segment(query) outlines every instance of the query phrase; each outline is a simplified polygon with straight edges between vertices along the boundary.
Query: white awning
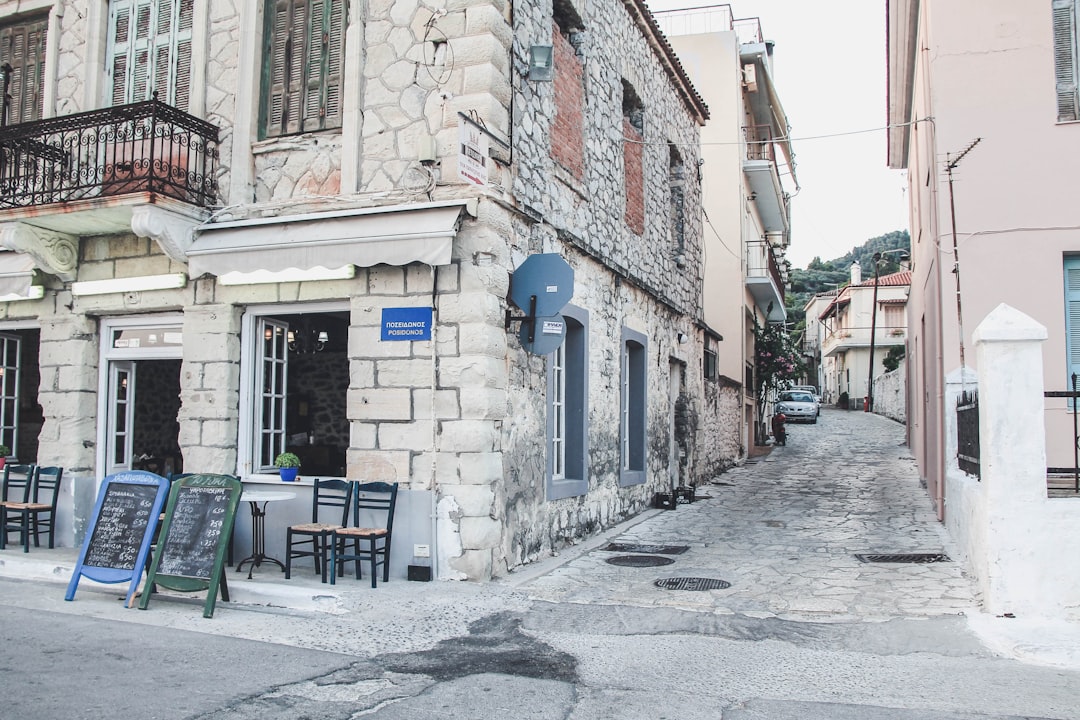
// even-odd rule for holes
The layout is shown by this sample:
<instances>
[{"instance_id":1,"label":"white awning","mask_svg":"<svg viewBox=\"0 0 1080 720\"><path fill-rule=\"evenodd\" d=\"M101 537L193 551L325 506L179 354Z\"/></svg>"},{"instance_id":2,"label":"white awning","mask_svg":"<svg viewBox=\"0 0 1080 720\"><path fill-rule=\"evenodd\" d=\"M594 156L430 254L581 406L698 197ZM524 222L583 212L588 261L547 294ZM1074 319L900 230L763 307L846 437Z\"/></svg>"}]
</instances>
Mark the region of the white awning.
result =
<instances>
[{"instance_id":1,"label":"white awning","mask_svg":"<svg viewBox=\"0 0 1080 720\"><path fill-rule=\"evenodd\" d=\"M28 297L35 267L34 259L29 254L7 251L0 251L0 298L12 297Z\"/></svg>"},{"instance_id":2,"label":"white awning","mask_svg":"<svg viewBox=\"0 0 1080 720\"><path fill-rule=\"evenodd\" d=\"M453 243L463 211L471 201L460 200L450 202L401 205L210 224L202 227L188 252L190 277L196 278L208 273L217 276L229 273L277 272L290 269L337 268L349 265L368 267L380 264L402 266L417 262L435 266L450 264Z\"/></svg>"}]
</instances>

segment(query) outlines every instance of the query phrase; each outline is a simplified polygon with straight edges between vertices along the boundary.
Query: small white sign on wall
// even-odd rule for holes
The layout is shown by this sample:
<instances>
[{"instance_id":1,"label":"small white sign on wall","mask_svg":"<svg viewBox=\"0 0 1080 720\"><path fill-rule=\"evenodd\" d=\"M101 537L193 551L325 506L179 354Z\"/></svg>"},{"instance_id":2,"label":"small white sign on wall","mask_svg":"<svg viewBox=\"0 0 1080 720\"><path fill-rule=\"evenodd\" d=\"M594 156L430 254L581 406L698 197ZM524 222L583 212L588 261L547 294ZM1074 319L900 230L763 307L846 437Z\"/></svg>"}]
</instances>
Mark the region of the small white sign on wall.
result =
<instances>
[{"instance_id":1,"label":"small white sign on wall","mask_svg":"<svg viewBox=\"0 0 1080 720\"><path fill-rule=\"evenodd\" d=\"M458 172L459 178L480 186L485 186L487 182L488 137L480 128L462 118L459 127L459 145Z\"/></svg>"}]
</instances>

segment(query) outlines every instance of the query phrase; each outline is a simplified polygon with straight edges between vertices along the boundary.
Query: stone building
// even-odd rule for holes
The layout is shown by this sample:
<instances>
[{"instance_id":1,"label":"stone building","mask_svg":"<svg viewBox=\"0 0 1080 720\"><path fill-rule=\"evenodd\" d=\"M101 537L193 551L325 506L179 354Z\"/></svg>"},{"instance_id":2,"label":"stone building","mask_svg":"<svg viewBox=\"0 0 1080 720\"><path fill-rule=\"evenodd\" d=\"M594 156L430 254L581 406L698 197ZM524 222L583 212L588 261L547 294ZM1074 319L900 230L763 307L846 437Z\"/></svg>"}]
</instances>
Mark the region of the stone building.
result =
<instances>
[{"instance_id":1,"label":"stone building","mask_svg":"<svg viewBox=\"0 0 1080 720\"><path fill-rule=\"evenodd\" d=\"M285 525L308 515L312 480L332 476L401 483L391 572L399 575L428 545L438 577L485 580L638 513L660 492L697 482L711 429L698 421L703 393L702 254L698 135L708 111L641 0L545 1L514 6L501 0L348 2L344 0L24 0L0 3L0 56L10 97L0 137L0 338L4 350L0 432L18 460L65 467L61 544L78 542L102 476L130 468L236 474L248 485L280 485L272 460L285 449L303 460L295 500L268 509L268 551L280 557ZM531 353L509 293L513 270L536 254L560 255L574 271L573 296L563 310L565 342L547 355ZM251 543L241 517L235 543Z\"/></svg>"}]
</instances>

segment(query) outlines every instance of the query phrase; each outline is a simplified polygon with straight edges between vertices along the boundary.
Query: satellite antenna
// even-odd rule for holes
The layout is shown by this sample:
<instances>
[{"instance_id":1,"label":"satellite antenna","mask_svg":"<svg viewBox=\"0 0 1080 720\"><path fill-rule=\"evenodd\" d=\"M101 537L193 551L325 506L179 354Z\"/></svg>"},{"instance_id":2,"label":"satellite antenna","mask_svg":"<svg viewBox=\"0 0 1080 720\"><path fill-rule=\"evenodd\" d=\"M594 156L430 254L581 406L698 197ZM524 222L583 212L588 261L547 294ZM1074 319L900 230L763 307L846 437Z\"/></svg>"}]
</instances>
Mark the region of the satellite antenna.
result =
<instances>
[{"instance_id":1,"label":"satellite antenna","mask_svg":"<svg viewBox=\"0 0 1080 720\"><path fill-rule=\"evenodd\" d=\"M526 315L514 317L507 309L506 330L512 322L521 322L519 337L524 350L536 354L548 354L557 349L565 339L566 323L560 312L573 295L574 271L559 254L551 253L530 255L511 275L509 298Z\"/></svg>"}]
</instances>

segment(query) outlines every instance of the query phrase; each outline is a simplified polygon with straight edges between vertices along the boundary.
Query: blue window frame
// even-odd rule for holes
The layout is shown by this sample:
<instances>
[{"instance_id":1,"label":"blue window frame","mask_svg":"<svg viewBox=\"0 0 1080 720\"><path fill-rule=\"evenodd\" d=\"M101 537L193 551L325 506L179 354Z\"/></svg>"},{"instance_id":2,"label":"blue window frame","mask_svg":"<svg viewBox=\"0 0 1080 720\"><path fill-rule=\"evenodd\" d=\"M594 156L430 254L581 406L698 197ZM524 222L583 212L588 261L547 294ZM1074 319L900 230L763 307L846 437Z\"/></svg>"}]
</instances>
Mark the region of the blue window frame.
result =
<instances>
[{"instance_id":1,"label":"blue window frame","mask_svg":"<svg viewBox=\"0 0 1080 720\"><path fill-rule=\"evenodd\" d=\"M641 333L627 328L622 329L620 415L620 467L619 486L642 484L646 481L647 433L646 406L647 396L647 337Z\"/></svg>"},{"instance_id":2,"label":"blue window frame","mask_svg":"<svg viewBox=\"0 0 1080 720\"><path fill-rule=\"evenodd\" d=\"M1071 377L1075 373L1080 377L1080 256L1065 256L1064 263L1065 323L1066 327L1067 371L1065 388L1072 390ZM1071 398L1067 406L1072 409L1074 402Z\"/></svg>"},{"instance_id":3,"label":"blue window frame","mask_svg":"<svg viewBox=\"0 0 1080 720\"><path fill-rule=\"evenodd\" d=\"M588 312L568 304L562 312L566 325L566 338L559 348L548 355L547 373L547 499L553 500L586 494L588 487Z\"/></svg>"}]
</instances>

